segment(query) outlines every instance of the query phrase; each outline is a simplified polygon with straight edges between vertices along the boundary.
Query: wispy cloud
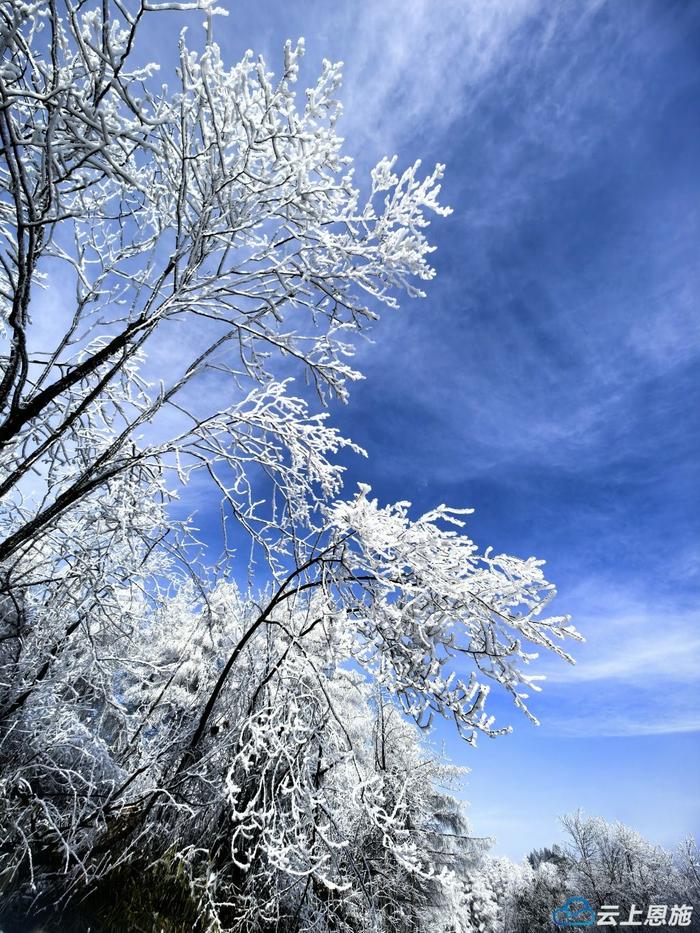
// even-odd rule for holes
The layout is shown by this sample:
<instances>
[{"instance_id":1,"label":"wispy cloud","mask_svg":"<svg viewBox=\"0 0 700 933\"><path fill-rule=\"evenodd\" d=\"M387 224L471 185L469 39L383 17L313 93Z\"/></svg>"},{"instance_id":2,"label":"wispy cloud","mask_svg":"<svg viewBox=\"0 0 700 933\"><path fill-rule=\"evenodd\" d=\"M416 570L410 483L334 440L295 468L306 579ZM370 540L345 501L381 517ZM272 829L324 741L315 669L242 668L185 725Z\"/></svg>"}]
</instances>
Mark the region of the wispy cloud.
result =
<instances>
[{"instance_id":1,"label":"wispy cloud","mask_svg":"<svg viewBox=\"0 0 700 933\"><path fill-rule=\"evenodd\" d=\"M548 730L563 737L572 738L616 738L671 735L700 732L700 713L677 714L673 713L654 720L645 719L642 713L626 715L618 713L603 718L568 716L564 718L549 720Z\"/></svg>"},{"instance_id":2,"label":"wispy cloud","mask_svg":"<svg viewBox=\"0 0 700 933\"><path fill-rule=\"evenodd\" d=\"M577 663L574 667L558 664L548 657L533 663L533 669L545 674L544 689L535 702L546 733L566 737L611 737L666 735L700 731L700 613L686 592L661 593L656 581L639 579L631 585L623 586L589 572L563 594L563 599L575 617L577 626L586 636L586 643L572 648Z\"/></svg>"},{"instance_id":3,"label":"wispy cloud","mask_svg":"<svg viewBox=\"0 0 700 933\"><path fill-rule=\"evenodd\" d=\"M497 4L486 4L478 0L388 0L380 4L363 4L346 8L337 15L349 26L351 20L353 41L349 43L346 70L346 101L347 125L379 146L393 146L422 129L426 132L438 133L453 121L462 120L483 92L484 84L507 57L509 42L529 15L540 6L540 0L510 0Z\"/></svg>"},{"instance_id":4,"label":"wispy cloud","mask_svg":"<svg viewBox=\"0 0 700 933\"><path fill-rule=\"evenodd\" d=\"M675 598L655 592L653 584L645 593L645 583L639 580L637 592L633 592L591 575L585 575L579 584L561 597L575 617L577 626L586 638L586 643L573 650L578 662L573 667L545 661L547 680L552 683L588 683L595 682L648 684L651 680L666 686L700 682L700 609L688 606L688 598Z\"/></svg>"}]
</instances>

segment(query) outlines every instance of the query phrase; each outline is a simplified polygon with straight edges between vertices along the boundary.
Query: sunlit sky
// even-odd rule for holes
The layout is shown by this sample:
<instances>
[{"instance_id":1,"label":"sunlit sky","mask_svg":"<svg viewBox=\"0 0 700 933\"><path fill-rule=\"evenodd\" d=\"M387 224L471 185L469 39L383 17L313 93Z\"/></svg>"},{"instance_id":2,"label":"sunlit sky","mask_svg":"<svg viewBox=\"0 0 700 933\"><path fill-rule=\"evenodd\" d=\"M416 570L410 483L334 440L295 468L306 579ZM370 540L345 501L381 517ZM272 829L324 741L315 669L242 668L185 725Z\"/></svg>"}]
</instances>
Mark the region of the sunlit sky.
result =
<instances>
[{"instance_id":1,"label":"sunlit sky","mask_svg":"<svg viewBox=\"0 0 700 933\"><path fill-rule=\"evenodd\" d=\"M664 845L700 828L700 612L699 474L700 328L700 4L691 0L354 0L238 1L215 24L215 37L232 63L251 47L278 72L284 39L306 37L304 76L310 83L324 56L345 61L343 134L361 180L380 157L398 152L400 164L447 162L444 196L455 212L432 226L437 276L423 301L405 300L400 312L386 313L356 361L368 379L355 387L349 406L333 408L335 423L369 452L369 461L348 459L348 486L369 481L380 500L411 499L419 511L441 502L477 508L468 531L484 547L546 558L548 576L559 585L558 611L571 613L588 642L576 648L576 668L542 659L548 679L532 706L543 724L536 728L503 701L491 707L515 733L468 749L443 728L434 734L457 762L472 768L464 787L474 833L497 837L495 851L516 857L559 838L557 817L576 808L623 821ZM180 22L160 23L149 52L169 57ZM214 504L199 515L202 527L216 520Z\"/></svg>"}]
</instances>

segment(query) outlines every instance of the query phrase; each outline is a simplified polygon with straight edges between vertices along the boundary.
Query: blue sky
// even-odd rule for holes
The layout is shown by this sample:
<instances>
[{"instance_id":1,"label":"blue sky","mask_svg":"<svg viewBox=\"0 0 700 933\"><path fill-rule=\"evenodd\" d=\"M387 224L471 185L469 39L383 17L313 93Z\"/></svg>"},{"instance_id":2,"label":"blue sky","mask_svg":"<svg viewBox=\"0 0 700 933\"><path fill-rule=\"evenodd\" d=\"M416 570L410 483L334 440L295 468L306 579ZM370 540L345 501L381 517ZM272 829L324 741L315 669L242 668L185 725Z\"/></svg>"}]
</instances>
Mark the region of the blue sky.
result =
<instances>
[{"instance_id":1,"label":"blue sky","mask_svg":"<svg viewBox=\"0 0 700 933\"><path fill-rule=\"evenodd\" d=\"M475 832L498 837L496 851L517 857L558 837L557 816L577 808L629 823L649 837L667 845L700 828L700 612L699 468L700 332L698 305L700 278L700 4L691 0L358 0L239 3L216 26L216 38L232 60L250 46L277 69L284 39L305 36L309 82L323 57L345 60L343 133L361 178L381 156L398 152L401 163L446 161L445 198L455 213L432 228L438 276L424 301L405 301L401 312L386 314L357 359L367 379L355 387L349 406L334 409L335 424L369 451L370 461L348 462L348 481L368 481L382 500L408 498L421 510L442 501L477 508L468 528L477 542L524 556L542 556L560 592L557 609L570 613L587 638L573 670L542 659L548 680L533 706L543 725L536 729L504 704L495 703L501 719L516 726L513 736L482 743L474 753L438 729L453 759L472 768L465 788ZM163 47L177 34L175 21L163 32Z\"/></svg>"}]
</instances>

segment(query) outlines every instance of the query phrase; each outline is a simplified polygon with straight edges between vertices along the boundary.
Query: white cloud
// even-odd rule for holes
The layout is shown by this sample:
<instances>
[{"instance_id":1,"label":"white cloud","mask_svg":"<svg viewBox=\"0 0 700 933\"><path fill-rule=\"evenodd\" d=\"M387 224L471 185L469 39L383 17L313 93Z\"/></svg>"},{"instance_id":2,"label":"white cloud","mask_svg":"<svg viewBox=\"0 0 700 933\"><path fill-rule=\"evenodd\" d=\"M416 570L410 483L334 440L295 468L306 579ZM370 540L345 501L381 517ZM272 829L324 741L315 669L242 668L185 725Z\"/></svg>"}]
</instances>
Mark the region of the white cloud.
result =
<instances>
[{"instance_id":1,"label":"white cloud","mask_svg":"<svg viewBox=\"0 0 700 933\"><path fill-rule=\"evenodd\" d=\"M461 119L480 93L485 81L507 54L509 40L528 15L540 5L540 0L507 0L497 3L485 3L480 0L387 0L381 3L364 4L345 11L346 20L352 11L352 29L346 72L346 109L353 134L362 133L379 144L391 145L407 135L415 136L421 128L432 131L441 129L457 118Z\"/></svg>"},{"instance_id":2,"label":"white cloud","mask_svg":"<svg viewBox=\"0 0 700 933\"><path fill-rule=\"evenodd\" d=\"M576 666L562 665L543 658L543 667L549 683L591 683L595 681L644 685L655 682L660 686L689 684L700 681L700 610L672 597L654 594L652 589L645 592L644 582L634 591L595 577L588 577L572 589L561 593L557 602L573 615L576 626L586 638L586 643L571 649L577 660Z\"/></svg>"},{"instance_id":3,"label":"white cloud","mask_svg":"<svg viewBox=\"0 0 700 933\"><path fill-rule=\"evenodd\" d=\"M557 719L552 717L547 724L547 731L568 738L619 738L691 733L700 731L700 713L677 713L673 712L669 715L654 719L645 719L643 714L633 715L618 714L601 718L569 716Z\"/></svg>"},{"instance_id":4,"label":"white cloud","mask_svg":"<svg viewBox=\"0 0 700 933\"><path fill-rule=\"evenodd\" d=\"M575 588L563 594L559 602L572 612L577 627L586 637L586 643L570 648L578 663L572 667L545 656L533 664L533 671L546 674L542 692L536 700L537 712L547 733L564 737L612 737L660 735L700 731L700 611L679 598L654 594L653 587L641 580L635 590L611 584L602 579L589 576Z\"/></svg>"}]
</instances>

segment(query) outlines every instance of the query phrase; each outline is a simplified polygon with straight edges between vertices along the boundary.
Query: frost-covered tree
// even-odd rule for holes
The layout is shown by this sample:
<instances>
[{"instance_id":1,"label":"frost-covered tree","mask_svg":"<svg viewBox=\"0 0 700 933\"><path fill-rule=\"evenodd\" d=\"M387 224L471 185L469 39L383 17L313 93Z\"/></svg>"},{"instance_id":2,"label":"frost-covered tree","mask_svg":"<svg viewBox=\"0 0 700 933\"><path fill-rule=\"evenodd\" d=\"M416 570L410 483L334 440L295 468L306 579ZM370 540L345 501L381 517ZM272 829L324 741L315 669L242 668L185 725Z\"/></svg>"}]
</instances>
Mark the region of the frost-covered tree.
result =
<instances>
[{"instance_id":1,"label":"frost-covered tree","mask_svg":"<svg viewBox=\"0 0 700 933\"><path fill-rule=\"evenodd\" d=\"M463 913L472 925L465 928L496 933L546 933L552 929L552 912L570 898L586 898L594 911L605 905L616 905L620 921L644 926L650 904L665 907L669 920L673 905L695 905L698 899L698 850L693 838L687 838L674 853L652 843L627 826L577 812L561 818L566 840L564 844L533 851L522 865L485 855L467 870L464 890L467 909ZM700 918L691 914L687 929L700 930ZM665 926L657 914L655 925Z\"/></svg>"},{"instance_id":2,"label":"frost-covered tree","mask_svg":"<svg viewBox=\"0 0 700 933\"><path fill-rule=\"evenodd\" d=\"M562 818L562 823L567 836L567 856L569 877L579 892L586 895L595 903L619 904L623 912L633 904L644 905L651 903L680 903L694 893L688 877L684 877L681 867L692 863L692 847L688 842L676 855L642 837L638 832L619 822L610 823L599 817L585 817L580 811Z\"/></svg>"},{"instance_id":3,"label":"frost-covered tree","mask_svg":"<svg viewBox=\"0 0 700 933\"><path fill-rule=\"evenodd\" d=\"M479 551L464 531L465 510L440 507L415 518L408 502L380 505L367 485L344 499L336 453L355 446L313 409L308 392L292 393L292 376L304 374L322 404L348 395L354 337L403 291L414 297L431 276L429 218L450 213L438 200L443 166L422 175L419 162L400 172L395 158L380 160L365 186L357 186L336 129L340 67L328 62L300 105L294 95L304 43L286 45L279 79L252 52L229 68L213 38L213 4L140 0L1 0L0 5L0 302L3 341L0 386L0 914L41 916L47 924L69 914L79 929L296 930L448 930L473 849L450 785L456 774L419 737L434 715L450 718L466 741L502 732L484 707L491 685L505 689L522 710L536 681L527 668L540 647L568 657L560 642L576 634L566 618L543 615L554 592L538 561ZM204 11L208 31L204 51L191 49L183 32L167 85L144 59L143 37L167 11ZM174 521L171 502L200 477L221 500L222 557L203 556L190 521Z\"/></svg>"}]
</instances>

